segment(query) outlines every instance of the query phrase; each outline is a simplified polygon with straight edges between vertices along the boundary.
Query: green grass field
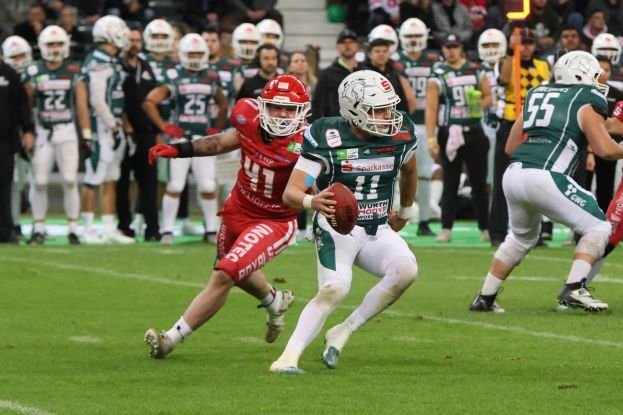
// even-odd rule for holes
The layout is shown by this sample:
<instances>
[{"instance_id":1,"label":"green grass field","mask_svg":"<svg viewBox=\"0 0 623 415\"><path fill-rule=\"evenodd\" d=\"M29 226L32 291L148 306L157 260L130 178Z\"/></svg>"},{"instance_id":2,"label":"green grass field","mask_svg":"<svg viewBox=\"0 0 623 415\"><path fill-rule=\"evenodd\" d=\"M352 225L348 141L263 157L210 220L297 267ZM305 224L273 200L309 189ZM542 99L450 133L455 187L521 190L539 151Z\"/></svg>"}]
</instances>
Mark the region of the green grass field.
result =
<instances>
[{"instance_id":1,"label":"green grass field","mask_svg":"<svg viewBox=\"0 0 623 415\"><path fill-rule=\"evenodd\" d=\"M164 247L157 245L87 247L47 246L42 247L0 246L0 413L55 414L543 414L621 414L623 350L623 255L615 251L595 284L595 295L610 302L611 312L598 315L577 312L555 313L555 297L569 269L571 248L546 248L534 250L507 283L499 301L508 311L502 315L468 313L469 302L480 287L493 252L490 248L414 247L420 268L418 280L396 304L357 332L346 347L337 370L327 370L318 359L323 349L322 333L304 354L300 366L308 371L307 376L287 376L268 373L268 367L280 354L306 301L316 293L315 254L311 245L291 247L265 268L267 276L286 278L275 287L292 289L298 297L295 307L288 313L286 330L274 344L263 344L264 312L256 308L256 300L235 289L218 315L162 361L149 360L142 336L149 326L168 329L207 280L213 263L214 247L191 243ZM356 269L351 294L329 319L325 330L345 318L376 279Z\"/></svg>"}]
</instances>

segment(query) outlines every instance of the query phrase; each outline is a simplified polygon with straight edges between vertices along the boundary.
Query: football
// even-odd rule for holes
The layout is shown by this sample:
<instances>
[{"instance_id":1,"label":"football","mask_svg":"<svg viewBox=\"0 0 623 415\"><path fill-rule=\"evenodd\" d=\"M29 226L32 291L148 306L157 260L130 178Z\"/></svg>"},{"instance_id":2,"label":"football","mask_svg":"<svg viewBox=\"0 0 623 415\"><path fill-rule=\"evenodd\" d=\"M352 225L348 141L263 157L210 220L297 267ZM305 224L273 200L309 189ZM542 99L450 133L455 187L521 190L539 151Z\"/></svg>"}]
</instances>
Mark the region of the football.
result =
<instances>
[{"instance_id":1,"label":"football","mask_svg":"<svg viewBox=\"0 0 623 415\"><path fill-rule=\"evenodd\" d=\"M326 189L334 194L333 198L337 203L335 206L335 213L328 221L331 227L340 234L347 235L352 231L356 224L358 216L358 205L355 197L349 188L341 183L335 182Z\"/></svg>"}]
</instances>

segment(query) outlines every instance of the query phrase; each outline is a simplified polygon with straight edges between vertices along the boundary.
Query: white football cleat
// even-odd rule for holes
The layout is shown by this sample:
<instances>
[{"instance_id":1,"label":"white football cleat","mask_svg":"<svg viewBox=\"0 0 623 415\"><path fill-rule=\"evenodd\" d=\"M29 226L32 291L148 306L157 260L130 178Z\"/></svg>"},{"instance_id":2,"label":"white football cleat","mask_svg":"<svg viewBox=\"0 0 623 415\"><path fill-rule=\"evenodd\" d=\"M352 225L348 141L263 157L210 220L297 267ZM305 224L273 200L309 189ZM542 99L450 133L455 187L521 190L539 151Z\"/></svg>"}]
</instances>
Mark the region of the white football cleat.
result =
<instances>
[{"instance_id":1,"label":"white football cleat","mask_svg":"<svg viewBox=\"0 0 623 415\"><path fill-rule=\"evenodd\" d=\"M86 230L83 236L84 242L86 244L100 244L104 243L101 237L100 237L95 229L91 229L87 231Z\"/></svg>"},{"instance_id":2,"label":"white football cleat","mask_svg":"<svg viewBox=\"0 0 623 415\"><path fill-rule=\"evenodd\" d=\"M104 235L103 238L104 243L109 243L130 244L135 244L135 239L127 236L123 234L120 230L114 228L114 230Z\"/></svg>"},{"instance_id":3,"label":"white football cleat","mask_svg":"<svg viewBox=\"0 0 623 415\"><path fill-rule=\"evenodd\" d=\"M181 233L186 236L190 236L203 235L205 231L204 231L203 227L198 226L188 219L183 219L182 222Z\"/></svg>"},{"instance_id":4,"label":"white football cleat","mask_svg":"<svg viewBox=\"0 0 623 415\"><path fill-rule=\"evenodd\" d=\"M328 331L325 335L325 341L326 345L322 357L322 361L328 368L333 369L337 367L340 353L346 343L352 334L352 331L343 323L335 326Z\"/></svg>"},{"instance_id":5,"label":"white football cleat","mask_svg":"<svg viewBox=\"0 0 623 415\"><path fill-rule=\"evenodd\" d=\"M291 291L286 290L282 291L277 291L275 301L279 301L279 303L275 304L277 311L273 311L269 308L267 308L267 315L265 339L266 343L272 343L277 339L282 331L285 324L284 321L284 315L293 303L295 298Z\"/></svg>"},{"instance_id":6,"label":"white football cleat","mask_svg":"<svg viewBox=\"0 0 623 415\"><path fill-rule=\"evenodd\" d=\"M164 331L159 334L153 327L147 330L144 336L144 340L150 349L149 352L150 357L157 359L162 359L166 357L170 352L172 352L175 346L169 338Z\"/></svg>"},{"instance_id":7,"label":"white football cleat","mask_svg":"<svg viewBox=\"0 0 623 415\"><path fill-rule=\"evenodd\" d=\"M160 243L163 245L172 245L174 240L174 237L172 233L170 232L166 232L161 235Z\"/></svg>"},{"instance_id":8,"label":"white football cleat","mask_svg":"<svg viewBox=\"0 0 623 415\"><path fill-rule=\"evenodd\" d=\"M271 373L276 373L298 375L303 375L307 373L304 370L300 369L295 365L292 364L288 361L284 359L280 358L277 361L273 362L269 369Z\"/></svg>"},{"instance_id":9,"label":"white football cleat","mask_svg":"<svg viewBox=\"0 0 623 415\"><path fill-rule=\"evenodd\" d=\"M136 235L142 235L144 234L145 226L144 216L141 214L137 213L135 216L130 228L133 229Z\"/></svg>"}]
</instances>

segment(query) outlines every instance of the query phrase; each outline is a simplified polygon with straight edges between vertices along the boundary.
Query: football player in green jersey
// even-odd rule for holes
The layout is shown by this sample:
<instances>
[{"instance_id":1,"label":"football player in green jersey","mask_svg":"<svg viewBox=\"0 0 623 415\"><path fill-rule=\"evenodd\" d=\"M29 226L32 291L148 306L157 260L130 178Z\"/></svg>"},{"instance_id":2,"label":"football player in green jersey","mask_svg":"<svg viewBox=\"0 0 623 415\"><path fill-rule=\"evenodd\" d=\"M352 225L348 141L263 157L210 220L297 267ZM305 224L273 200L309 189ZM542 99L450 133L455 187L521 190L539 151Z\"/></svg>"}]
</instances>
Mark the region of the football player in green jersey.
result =
<instances>
[{"instance_id":1,"label":"football player in green jersey","mask_svg":"<svg viewBox=\"0 0 623 415\"><path fill-rule=\"evenodd\" d=\"M56 161L62 179L64 199L64 209L69 222L68 237L70 244L80 244L77 234L77 221L80 211L80 204L77 179L79 157L78 146L78 138L76 128L74 91L80 74L80 67L66 62L69 56L70 38L60 26L52 25L42 30L38 38L38 45L41 52L42 60L34 63L27 68L23 77L27 93L31 102L36 109L36 144L32 161L32 186L30 194L34 227L29 243L43 244L45 239L45 230L44 221L47 213L48 201L47 187L52 169Z\"/></svg>"},{"instance_id":2,"label":"football player in green jersey","mask_svg":"<svg viewBox=\"0 0 623 415\"><path fill-rule=\"evenodd\" d=\"M429 51L425 51L430 30L426 26L422 21L416 18L409 18L400 26L399 37L402 49L398 54L398 64L404 75L409 80L411 87L415 93L417 109L410 115L417 128L419 137L424 137L426 133L424 123L424 112L426 100L426 93L427 81L439 59L438 55ZM418 170L418 190L416 199L419 209L419 224L417 234L421 236L436 236L428 226L431 210L431 183L434 163L428 152L427 146L421 144L416 151Z\"/></svg>"},{"instance_id":3,"label":"football player in green jersey","mask_svg":"<svg viewBox=\"0 0 623 415\"><path fill-rule=\"evenodd\" d=\"M609 33L600 33L593 41L591 48L591 52L595 57L600 56L604 56L609 58L612 65L612 74L607 84L621 90L623 90L623 68L620 64L622 49L622 47L617 37Z\"/></svg>"},{"instance_id":4,"label":"football player in green jersey","mask_svg":"<svg viewBox=\"0 0 623 415\"><path fill-rule=\"evenodd\" d=\"M149 93L143 105L148 116L159 129L170 137L172 143L185 142L203 137L211 126L207 105L212 97L219 106L218 117L214 128L220 129L224 127L228 106L227 101L221 90L218 74L209 69L209 52L205 41L199 34L191 33L184 36L179 44L180 65L166 71L164 82ZM175 159L170 161L170 177L162 204L163 208L162 233L161 243L169 245L173 243L173 226L179 207L181 194L186 183L187 176L191 168L197 180L197 198L203 214L205 228L204 241L215 241L217 213L215 167L215 157ZM172 110L170 119L166 121L158 111L158 105L167 98L172 98Z\"/></svg>"},{"instance_id":5,"label":"football player in green jersey","mask_svg":"<svg viewBox=\"0 0 623 415\"><path fill-rule=\"evenodd\" d=\"M127 46L129 39L129 31L124 21L114 15L108 15L97 20L92 29L93 38L97 46L84 60L81 71L88 89L90 107L92 111L91 124L93 131L93 150L87 162L82 195L83 218L85 223L84 240L87 243L113 242L125 244L134 243L134 239L126 236L118 230L114 222L116 191L116 182L120 176L120 166L126 146L124 131L124 93L122 87L125 73L118 58L119 53ZM104 227L103 239L98 236L93 225L97 188L102 185L101 198L102 219ZM87 140L92 131L88 130L88 134L82 134Z\"/></svg>"},{"instance_id":6,"label":"football player in green jersey","mask_svg":"<svg viewBox=\"0 0 623 415\"><path fill-rule=\"evenodd\" d=\"M305 132L301 155L291 175L283 197L285 204L298 210L311 209L315 210L313 227L317 252L319 290L315 297L307 304L283 353L270 367L271 372L299 374L305 373L297 367L299 359L304 350L319 333L327 317L343 300L350 291L353 264L381 279L366 295L361 305L342 323L330 329L325 336L326 346L322 359L327 367L335 368L344 346L353 332L397 300L414 281L418 271L416 259L406 243L398 234L411 216L417 185L417 173L415 153L416 143L415 126L406 113L397 111L396 107L400 99L388 79L376 71L364 70L349 74L339 86L338 92L341 117L327 117L316 120ZM358 203L359 212L356 225L349 235L338 234L326 220L335 212L333 194L326 189L333 182L343 183L352 191ZM394 194L394 184L400 172L400 209L396 215L389 216ZM307 193L314 183L320 192L314 196Z\"/></svg>"},{"instance_id":7,"label":"football player in green jersey","mask_svg":"<svg viewBox=\"0 0 623 415\"><path fill-rule=\"evenodd\" d=\"M512 158L503 178L503 188L507 199L511 231L496 252L482 288L469 307L471 311L502 312L495 300L501 286L511 272L537 243L539 238L541 218L545 214L554 221L565 224L581 235L576 247L570 272L558 298L560 304L592 311L608 310L608 304L594 298L585 286L586 278L594 264L603 256L612 228L593 195L577 184L570 176L578 161L578 152L589 144L597 155L608 160L623 159L623 148L612 139L606 129L605 119L608 113L606 95L608 87L597 80L602 70L596 58L584 51L574 51L563 55L555 65L555 83L531 89L526 96L522 113L513 125L506 147L506 153Z\"/></svg>"},{"instance_id":8,"label":"football player in green jersey","mask_svg":"<svg viewBox=\"0 0 623 415\"><path fill-rule=\"evenodd\" d=\"M235 58L240 60L241 67L240 67L243 77L235 81L234 85L236 92L239 90L243 83L244 79L254 77L258 70L257 65L253 65L253 60L260 44L261 36L259 31L256 26L250 23L243 23L236 27L232 34L232 46Z\"/></svg>"}]
</instances>

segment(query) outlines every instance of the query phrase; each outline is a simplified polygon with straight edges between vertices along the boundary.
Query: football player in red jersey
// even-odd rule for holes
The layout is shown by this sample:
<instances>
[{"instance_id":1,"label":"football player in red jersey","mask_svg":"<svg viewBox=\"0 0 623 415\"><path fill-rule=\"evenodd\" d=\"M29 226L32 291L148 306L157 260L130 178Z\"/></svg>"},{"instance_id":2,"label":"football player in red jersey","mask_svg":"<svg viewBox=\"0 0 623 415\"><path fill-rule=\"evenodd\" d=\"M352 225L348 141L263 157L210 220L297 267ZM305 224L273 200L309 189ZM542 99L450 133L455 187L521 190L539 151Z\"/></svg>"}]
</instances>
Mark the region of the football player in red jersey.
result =
<instances>
[{"instance_id":1,"label":"football player in red jersey","mask_svg":"<svg viewBox=\"0 0 623 415\"><path fill-rule=\"evenodd\" d=\"M164 358L180 342L216 314L223 305L231 288L237 286L259 299L268 312L265 341L272 343L282 331L284 314L295 298L290 291L275 291L259 269L284 249L296 232L298 211L282 205L282 194L298 158L303 138L301 131L306 127L305 119L310 108L309 98L304 85L293 75L281 75L267 83L258 99L242 99L234 106L230 118L232 128L218 134L170 145L159 144L150 149L149 159L152 164L157 157L173 158L211 156L241 149L241 166L236 183L220 214L222 220L217 239L217 263L206 288L197 295L181 317L170 330L159 333L151 327L144 336L152 358Z\"/></svg>"}]
</instances>

